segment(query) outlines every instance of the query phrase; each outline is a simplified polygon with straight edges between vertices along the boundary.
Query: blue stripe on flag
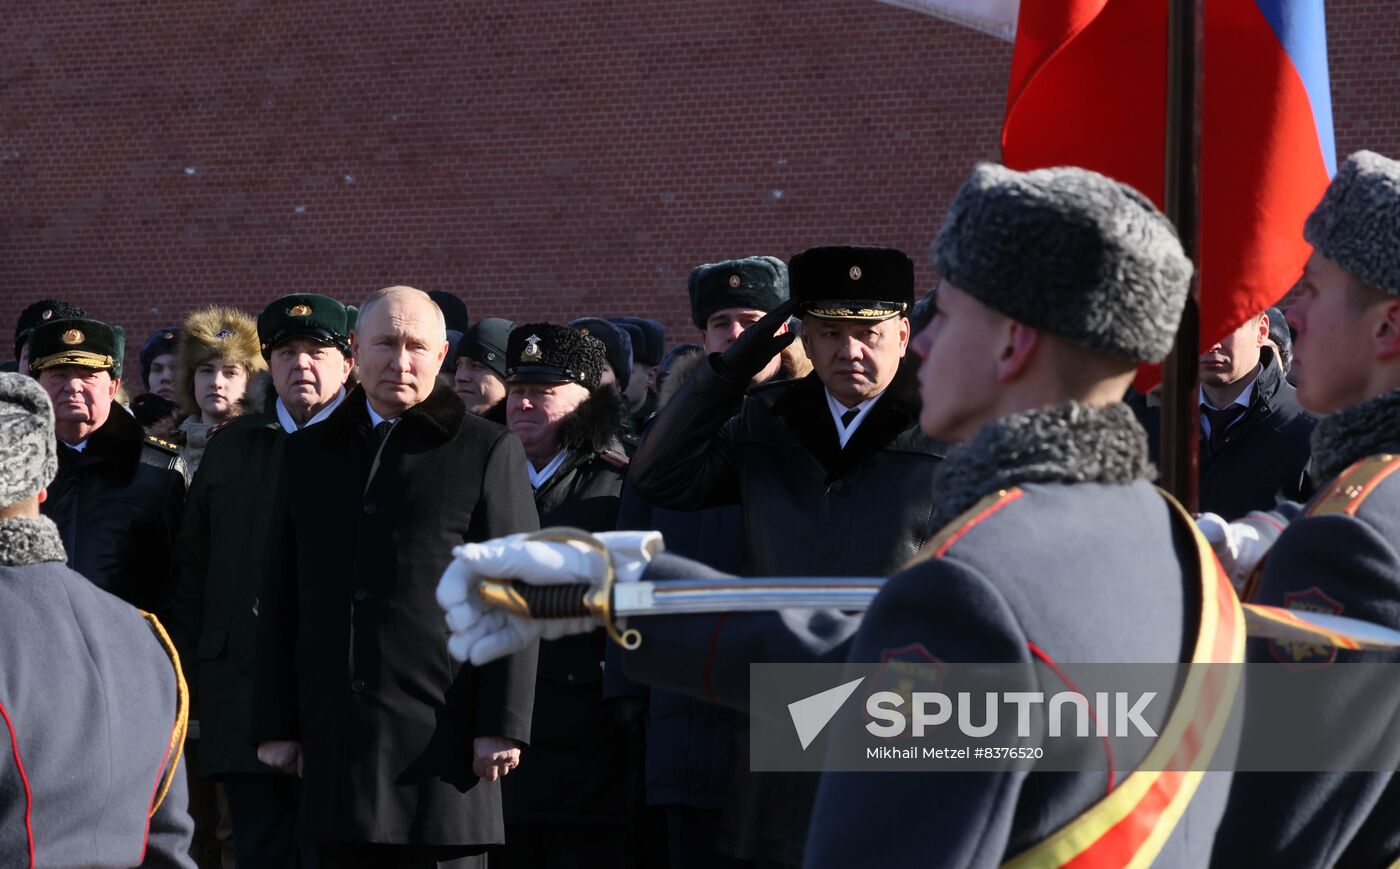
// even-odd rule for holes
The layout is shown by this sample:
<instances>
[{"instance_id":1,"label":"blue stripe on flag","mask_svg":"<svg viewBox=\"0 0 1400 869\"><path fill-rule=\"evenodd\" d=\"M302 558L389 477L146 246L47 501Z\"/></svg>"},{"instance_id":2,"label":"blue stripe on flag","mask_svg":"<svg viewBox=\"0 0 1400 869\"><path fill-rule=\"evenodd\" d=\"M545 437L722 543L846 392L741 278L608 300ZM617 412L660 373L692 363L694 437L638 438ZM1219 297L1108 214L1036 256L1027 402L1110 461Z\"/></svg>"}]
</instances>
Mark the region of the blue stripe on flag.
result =
<instances>
[{"instance_id":1,"label":"blue stripe on flag","mask_svg":"<svg viewBox=\"0 0 1400 869\"><path fill-rule=\"evenodd\" d=\"M1309 96L1321 149L1329 176L1336 175L1336 154L1327 56L1326 33L1323 0L1254 0L1268 21L1298 73Z\"/></svg>"}]
</instances>

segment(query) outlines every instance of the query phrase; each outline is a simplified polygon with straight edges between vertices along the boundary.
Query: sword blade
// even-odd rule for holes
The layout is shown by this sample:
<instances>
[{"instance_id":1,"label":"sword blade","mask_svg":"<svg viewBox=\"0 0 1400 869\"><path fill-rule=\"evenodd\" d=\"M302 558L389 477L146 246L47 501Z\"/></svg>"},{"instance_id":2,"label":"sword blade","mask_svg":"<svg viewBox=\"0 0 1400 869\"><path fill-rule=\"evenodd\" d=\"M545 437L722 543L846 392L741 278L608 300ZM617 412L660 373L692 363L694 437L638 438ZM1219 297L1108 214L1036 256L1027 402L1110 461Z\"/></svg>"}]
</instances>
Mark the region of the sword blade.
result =
<instances>
[{"instance_id":1,"label":"sword blade","mask_svg":"<svg viewBox=\"0 0 1400 869\"><path fill-rule=\"evenodd\" d=\"M878 577L773 577L718 580L677 580L619 583L613 587L613 610L616 618L687 614L714 614L730 612L755 612L788 609L830 609L865 611L886 580ZM1285 642L1306 642L1364 650L1400 649L1400 630L1358 619L1244 604L1248 635Z\"/></svg>"},{"instance_id":2,"label":"sword blade","mask_svg":"<svg viewBox=\"0 0 1400 869\"><path fill-rule=\"evenodd\" d=\"M786 578L778 577L725 580L672 580L657 582L618 583L613 588L613 610L617 617L764 611L787 609L824 609L865 610L884 582L885 578L821 577Z\"/></svg>"}]
</instances>

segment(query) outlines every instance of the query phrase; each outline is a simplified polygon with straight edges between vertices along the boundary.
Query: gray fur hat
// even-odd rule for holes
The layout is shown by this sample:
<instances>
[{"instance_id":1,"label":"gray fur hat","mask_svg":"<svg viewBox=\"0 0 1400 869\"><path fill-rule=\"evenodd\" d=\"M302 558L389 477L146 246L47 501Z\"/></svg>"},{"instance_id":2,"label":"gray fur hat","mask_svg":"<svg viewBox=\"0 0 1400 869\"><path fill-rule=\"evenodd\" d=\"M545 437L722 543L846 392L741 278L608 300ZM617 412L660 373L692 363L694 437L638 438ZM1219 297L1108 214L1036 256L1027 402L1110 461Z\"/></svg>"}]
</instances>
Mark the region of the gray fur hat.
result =
<instances>
[{"instance_id":1,"label":"gray fur hat","mask_svg":"<svg viewBox=\"0 0 1400 869\"><path fill-rule=\"evenodd\" d=\"M1135 361L1158 362L1172 347L1189 289L1192 267L1170 222L1139 191L1097 173L1071 166L1022 172L982 162L957 194L931 251L932 263L945 280L1010 318L1090 349Z\"/></svg>"},{"instance_id":2,"label":"gray fur hat","mask_svg":"<svg viewBox=\"0 0 1400 869\"><path fill-rule=\"evenodd\" d=\"M35 379L20 374L0 373L0 506L7 506L34 495L50 484L57 472L57 459L53 409L47 394Z\"/></svg>"},{"instance_id":3,"label":"gray fur hat","mask_svg":"<svg viewBox=\"0 0 1400 869\"><path fill-rule=\"evenodd\" d=\"M1304 224L1304 238L1321 254L1358 278L1390 294L1400 295L1400 163L1373 152L1362 150L1349 156L1328 186L1322 198Z\"/></svg>"}]
</instances>

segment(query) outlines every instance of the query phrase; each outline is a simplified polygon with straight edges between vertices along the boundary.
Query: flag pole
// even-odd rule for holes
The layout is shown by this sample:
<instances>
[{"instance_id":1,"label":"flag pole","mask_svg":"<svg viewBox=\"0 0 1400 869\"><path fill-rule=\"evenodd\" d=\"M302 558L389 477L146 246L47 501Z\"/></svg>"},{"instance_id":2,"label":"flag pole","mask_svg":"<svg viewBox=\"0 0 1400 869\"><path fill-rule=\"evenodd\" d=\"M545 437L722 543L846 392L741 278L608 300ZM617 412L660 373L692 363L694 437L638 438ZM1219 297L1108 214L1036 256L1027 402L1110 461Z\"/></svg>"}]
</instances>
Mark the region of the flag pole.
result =
<instances>
[{"instance_id":1,"label":"flag pole","mask_svg":"<svg viewBox=\"0 0 1400 869\"><path fill-rule=\"evenodd\" d=\"M1198 72L1197 58L1201 56L1201 22L1197 0L1168 0L1168 57L1164 203L1166 216L1175 224L1187 256L1199 265L1198 236L1199 175ZM1161 459L1161 484L1193 513L1198 509L1198 453L1199 411L1197 403L1199 342L1199 271L1198 267L1173 350L1162 367Z\"/></svg>"}]
</instances>

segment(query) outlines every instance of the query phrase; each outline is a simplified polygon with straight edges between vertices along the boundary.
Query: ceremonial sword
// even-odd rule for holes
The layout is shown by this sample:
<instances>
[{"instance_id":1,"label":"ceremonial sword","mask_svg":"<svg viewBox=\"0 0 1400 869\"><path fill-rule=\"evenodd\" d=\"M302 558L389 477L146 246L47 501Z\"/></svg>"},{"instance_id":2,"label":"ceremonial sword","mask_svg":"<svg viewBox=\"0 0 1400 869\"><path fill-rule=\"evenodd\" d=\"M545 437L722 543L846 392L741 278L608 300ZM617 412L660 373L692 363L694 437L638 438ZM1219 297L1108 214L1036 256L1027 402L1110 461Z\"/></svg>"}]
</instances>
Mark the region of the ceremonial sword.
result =
<instances>
[{"instance_id":1,"label":"ceremonial sword","mask_svg":"<svg viewBox=\"0 0 1400 869\"><path fill-rule=\"evenodd\" d=\"M621 618L770 611L789 609L834 609L860 613L868 608L887 579L878 577L769 577L618 582L610 553L595 537L573 529L550 529L529 539L580 543L601 554L606 567L603 582L536 586L519 579L483 578L478 593L483 603L521 617L540 619L599 617L608 635L629 651L641 645L641 633L633 628L619 631L614 622ZM1248 635L1288 643L1309 643L1363 651L1400 649L1400 632L1382 625L1348 617L1246 603L1242 605Z\"/></svg>"}]
</instances>

